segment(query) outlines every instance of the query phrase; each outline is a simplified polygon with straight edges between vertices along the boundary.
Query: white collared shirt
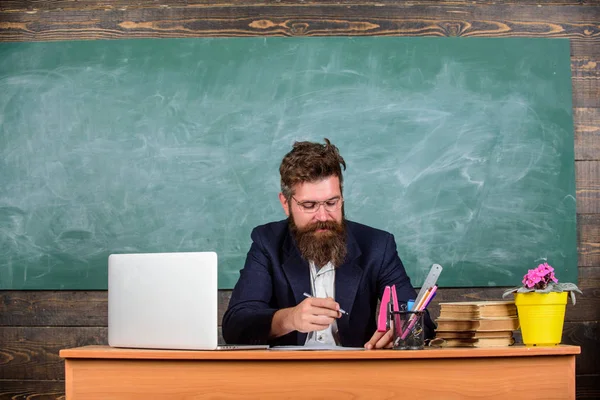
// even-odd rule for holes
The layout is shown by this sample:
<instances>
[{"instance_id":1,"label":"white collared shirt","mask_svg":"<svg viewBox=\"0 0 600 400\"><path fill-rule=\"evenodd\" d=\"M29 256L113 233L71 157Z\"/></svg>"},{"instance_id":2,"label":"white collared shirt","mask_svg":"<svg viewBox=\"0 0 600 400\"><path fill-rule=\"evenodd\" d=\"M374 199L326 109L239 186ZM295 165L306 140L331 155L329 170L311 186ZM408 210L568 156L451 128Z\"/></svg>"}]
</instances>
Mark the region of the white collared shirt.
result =
<instances>
[{"instance_id":1,"label":"white collared shirt","mask_svg":"<svg viewBox=\"0 0 600 400\"><path fill-rule=\"evenodd\" d=\"M327 298L328 297L335 298L335 285L335 266L330 262L318 270L313 261L309 262L312 292L313 297ZM307 336L305 345L313 345L317 346L330 345L339 345L336 340L338 330L336 320L330 326L323 330L310 332Z\"/></svg>"}]
</instances>

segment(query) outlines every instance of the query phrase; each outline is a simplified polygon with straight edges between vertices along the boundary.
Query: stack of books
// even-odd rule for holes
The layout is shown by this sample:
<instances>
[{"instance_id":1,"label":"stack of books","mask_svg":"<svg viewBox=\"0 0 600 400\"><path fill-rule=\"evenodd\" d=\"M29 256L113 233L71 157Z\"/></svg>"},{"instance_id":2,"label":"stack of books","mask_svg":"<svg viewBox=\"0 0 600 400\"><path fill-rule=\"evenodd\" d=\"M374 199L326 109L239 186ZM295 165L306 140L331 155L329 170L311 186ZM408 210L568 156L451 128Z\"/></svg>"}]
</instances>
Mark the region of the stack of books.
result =
<instances>
[{"instance_id":1,"label":"stack of books","mask_svg":"<svg viewBox=\"0 0 600 400\"><path fill-rule=\"evenodd\" d=\"M514 344L513 331L518 329L519 325L516 306L513 301L478 301L474 302L440 302L440 316L436 321L437 325L436 338L444 339L443 346L448 347L494 347L509 346Z\"/></svg>"}]
</instances>

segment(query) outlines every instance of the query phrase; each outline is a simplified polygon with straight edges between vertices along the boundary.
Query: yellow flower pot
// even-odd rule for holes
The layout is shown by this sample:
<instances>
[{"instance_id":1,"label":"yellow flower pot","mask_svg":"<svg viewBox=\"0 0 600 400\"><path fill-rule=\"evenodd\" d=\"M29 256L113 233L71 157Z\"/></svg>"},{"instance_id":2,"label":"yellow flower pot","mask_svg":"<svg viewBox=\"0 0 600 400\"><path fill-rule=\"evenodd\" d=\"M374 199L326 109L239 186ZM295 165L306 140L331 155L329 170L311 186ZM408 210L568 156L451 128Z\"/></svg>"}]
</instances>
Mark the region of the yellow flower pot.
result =
<instances>
[{"instance_id":1,"label":"yellow flower pot","mask_svg":"<svg viewBox=\"0 0 600 400\"><path fill-rule=\"evenodd\" d=\"M530 292L526 293L515 293L515 303L517 307L520 326L523 342L527 346L554 346L560 344L562 337L562 333L568 292L557 292L543 293Z\"/></svg>"}]
</instances>

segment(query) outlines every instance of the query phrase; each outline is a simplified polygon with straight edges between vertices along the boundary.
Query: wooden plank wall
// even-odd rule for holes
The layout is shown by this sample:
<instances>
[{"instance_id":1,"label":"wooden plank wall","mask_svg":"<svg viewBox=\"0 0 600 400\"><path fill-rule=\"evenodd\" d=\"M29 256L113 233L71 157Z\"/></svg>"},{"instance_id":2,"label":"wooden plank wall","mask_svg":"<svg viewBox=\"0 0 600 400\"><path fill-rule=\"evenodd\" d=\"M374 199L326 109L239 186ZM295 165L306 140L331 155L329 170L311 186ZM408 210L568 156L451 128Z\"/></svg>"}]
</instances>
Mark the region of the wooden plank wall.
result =
<instances>
[{"instance_id":1,"label":"wooden plank wall","mask_svg":"<svg viewBox=\"0 0 600 400\"><path fill-rule=\"evenodd\" d=\"M1 0L0 5L0 41L38 41L80 39L118 39L144 37L185 37L283 35L354 35L538 37L571 39L571 52L576 162L579 284L586 296L580 296L576 306L568 306L563 342L583 346L576 364L578 398L600 398L600 68L600 0L451 1L419 0L404 3L397 0L365 1L351 0L234 0L217 2L206 0L47 0ZM0 398L51 398L64 397L64 365L58 356L60 348L107 343L107 297L105 291L0 291ZM443 289L435 301L481 299L499 299L502 288ZM229 291L220 293L220 316L229 301ZM434 304L434 317L439 312Z\"/></svg>"}]
</instances>

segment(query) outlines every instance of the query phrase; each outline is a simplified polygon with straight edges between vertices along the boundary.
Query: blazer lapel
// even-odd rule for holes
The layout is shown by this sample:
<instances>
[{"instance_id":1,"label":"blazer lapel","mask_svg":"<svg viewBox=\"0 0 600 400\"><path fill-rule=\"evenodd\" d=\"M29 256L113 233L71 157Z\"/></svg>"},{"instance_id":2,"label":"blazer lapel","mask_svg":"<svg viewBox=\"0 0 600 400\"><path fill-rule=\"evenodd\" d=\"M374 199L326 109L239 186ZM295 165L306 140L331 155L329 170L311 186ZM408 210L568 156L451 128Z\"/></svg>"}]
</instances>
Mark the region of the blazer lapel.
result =
<instances>
[{"instance_id":1,"label":"blazer lapel","mask_svg":"<svg viewBox=\"0 0 600 400\"><path fill-rule=\"evenodd\" d=\"M310 293L311 291L310 274L309 265L302 257L289 232L283 243L283 249L286 256L282 264L282 268L284 272L292 290L297 305L305 299L303 293Z\"/></svg>"},{"instance_id":2,"label":"blazer lapel","mask_svg":"<svg viewBox=\"0 0 600 400\"><path fill-rule=\"evenodd\" d=\"M296 303L291 306L297 305L305 299L303 293L311 293L311 289L309 265L302 257L289 232L289 230L283 244L283 249L285 256L282 267L292 291ZM307 333L296 332L296 345L304 345L307 337Z\"/></svg>"},{"instance_id":3,"label":"blazer lapel","mask_svg":"<svg viewBox=\"0 0 600 400\"><path fill-rule=\"evenodd\" d=\"M345 263L336 269L335 284L335 297L341 308L345 310L349 315L343 315L337 321L339 333L343 337L349 330L349 319L352 315L352 309L361 279L363 273L363 269L358 262L358 257L362 254L352 234L347 229L347 254Z\"/></svg>"}]
</instances>

